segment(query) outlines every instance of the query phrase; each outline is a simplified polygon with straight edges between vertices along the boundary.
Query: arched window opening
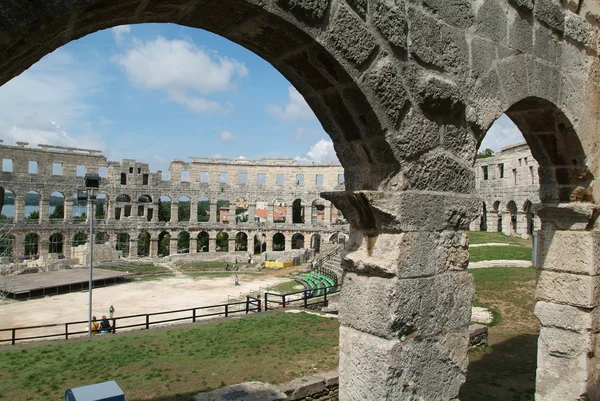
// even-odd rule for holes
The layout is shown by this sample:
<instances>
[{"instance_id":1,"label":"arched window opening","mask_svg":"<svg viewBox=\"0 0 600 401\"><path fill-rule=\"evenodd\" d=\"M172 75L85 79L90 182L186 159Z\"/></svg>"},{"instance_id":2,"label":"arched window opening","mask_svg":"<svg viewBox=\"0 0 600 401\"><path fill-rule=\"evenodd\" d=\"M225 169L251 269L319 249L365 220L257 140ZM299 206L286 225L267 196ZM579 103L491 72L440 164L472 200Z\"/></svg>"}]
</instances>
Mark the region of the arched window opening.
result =
<instances>
[{"instance_id":1,"label":"arched window opening","mask_svg":"<svg viewBox=\"0 0 600 401\"><path fill-rule=\"evenodd\" d=\"M64 208L65 204L65 198L63 194L59 192L54 192L50 194L49 205L49 219L54 220L63 220L65 216Z\"/></svg>"},{"instance_id":2,"label":"arched window opening","mask_svg":"<svg viewBox=\"0 0 600 401\"><path fill-rule=\"evenodd\" d=\"M72 243L72 247L75 247L83 245L87 242L87 234L86 234L83 232L78 232L73 236Z\"/></svg>"},{"instance_id":3,"label":"arched window opening","mask_svg":"<svg viewBox=\"0 0 600 401\"><path fill-rule=\"evenodd\" d=\"M284 251L285 249L285 236L281 233L277 233L275 234L274 234L272 239L273 243L273 251Z\"/></svg>"},{"instance_id":4,"label":"arched window opening","mask_svg":"<svg viewBox=\"0 0 600 401\"><path fill-rule=\"evenodd\" d=\"M292 206L292 218L293 224L304 224L305 220L304 213L304 207L302 203L301 199L297 199L293 201Z\"/></svg>"},{"instance_id":5,"label":"arched window opening","mask_svg":"<svg viewBox=\"0 0 600 401\"><path fill-rule=\"evenodd\" d=\"M99 193L96 197L94 208L94 215L96 220L102 220L106 219L107 215L107 211L109 206L107 194L103 193Z\"/></svg>"},{"instance_id":6,"label":"arched window opening","mask_svg":"<svg viewBox=\"0 0 600 401\"><path fill-rule=\"evenodd\" d=\"M229 250L229 236L227 233L223 232L219 232L216 237L216 251L219 252L228 252Z\"/></svg>"},{"instance_id":7,"label":"arched window opening","mask_svg":"<svg viewBox=\"0 0 600 401\"><path fill-rule=\"evenodd\" d=\"M158 204L158 221L163 222L171 222L171 197L164 195L159 197Z\"/></svg>"},{"instance_id":8,"label":"arched window opening","mask_svg":"<svg viewBox=\"0 0 600 401\"><path fill-rule=\"evenodd\" d=\"M144 257L149 256L150 252L150 247L151 237L149 233L147 232L143 232L138 236L137 247L137 252L138 256L142 256Z\"/></svg>"},{"instance_id":9,"label":"arched window opening","mask_svg":"<svg viewBox=\"0 0 600 401\"><path fill-rule=\"evenodd\" d=\"M101 244L105 244L109 242L109 237L108 233L104 232L97 232L95 235L95 239L94 243L99 245Z\"/></svg>"},{"instance_id":10,"label":"arched window opening","mask_svg":"<svg viewBox=\"0 0 600 401\"><path fill-rule=\"evenodd\" d=\"M197 239L197 252L209 252L209 235L207 232L203 231L198 234Z\"/></svg>"},{"instance_id":11,"label":"arched window opening","mask_svg":"<svg viewBox=\"0 0 600 401\"><path fill-rule=\"evenodd\" d=\"M190 211L191 201L189 197L187 196L181 196L178 200L178 221L181 222L190 221ZM189 249L189 244L188 247Z\"/></svg>"},{"instance_id":12,"label":"arched window opening","mask_svg":"<svg viewBox=\"0 0 600 401\"><path fill-rule=\"evenodd\" d=\"M161 232L158 237L158 256L169 256L170 254L170 245L171 235L167 232Z\"/></svg>"},{"instance_id":13,"label":"arched window opening","mask_svg":"<svg viewBox=\"0 0 600 401\"><path fill-rule=\"evenodd\" d=\"M217 222L220 222L222 224L230 224L230 203L227 196L221 195L217 201Z\"/></svg>"},{"instance_id":14,"label":"arched window opening","mask_svg":"<svg viewBox=\"0 0 600 401\"><path fill-rule=\"evenodd\" d=\"M26 257L30 257L37 258L39 254L39 235L34 233L26 234L24 241L24 252Z\"/></svg>"},{"instance_id":15,"label":"arched window opening","mask_svg":"<svg viewBox=\"0 0 600 401\"><path fill-rule=\"evenodd\" d=\"M247 251L248 249L248 237L246 233L241 232L236 235L235 242L235 251Z\"/></svg>"},{"instance_id":16,"label":"arched window opening","mask_svg":"<svg viewBox=\"0 0 600 401\"><path fill-rule=\"evenodd\" d=\"M9 222L14 221L15 213L15 201L16 201L14 192L5 188L4 193L4 197L0 217L0 222Z\"/></svg>"},{"instance_id":17,"label":"arched window opening","mask_svg":"<svg viewBox=\"0 0 600 401\"><path fill-rule=\"evenodd\" d=\"M312 205L311 222L314 225L323 225L325 221L325 201L320 199L316 199L318 200L313 201Z\"/></svg>"},{"instance_id":18,"label":"arched window opening","mask_svg":"<svg viewBox=\"0 0 600 401\"><path fill-rule=\"evenodd\" d=\"M40 215L40 193L33 191L28 191L25 196L25 219L31 221L39 221Z\"/></svg>"},{"instance_id":19,"label":"arched window opening","mask_svg":"<svg viewBox=\"0 0 600 401\"><path fill-rule=\"evenodd\" d=\"M129 255L130 245L130 235L127 233L118 233L115 248L117 251L121 251L123 256L127 256Z\"/></svg>"},{"instance_id":20,"label":"arched window opening","mask_svg":"<svg viewBox=\"0 0 600 401\"><path fill-rule=\"evenodd\" d=\"M64 239L62 234L58 233L53 233L49 238L49 243L48 252L54 254L63 254L63 241Z\"/></svg>"},{"instance_id":21,"label":"arched window opening","mask_svg":"<svg viewBox=\"0 0 600 401\"><path fill-rule=\"evenodd\" d=\"M189 232L183 231L181 232L180 232L178 236L177 247L177 253L180 254L185 254L190 253L190 236Z\"/></svg>"},{"instance_id":22,"label":"arched window opening","mask_svg":"<svg viewBox=\"0 0 600 401\"><path fill-rule=\"evenodd\" d=\"M311 238L311 249L312 249L317 253L321 252L320 251L321 241L321 236L318 234L314 234Z\"/></svg>"},{"instance_id":23,"label":"arched window opening","mask_svg":"<svg viewBox=\"0 0 600 401\"><path fill-rule=\"evenodd\" d=\"M198 222L208 222L210 219L210 202L208 197L204 196L200 196L197 207L197 218Z\"/></svg>"},{"instance_id":24,"label":"arched window opening","mask_svg":"<svg viewBox=\"0 0 600 401\"><path fill-rule=\"evenodd\" d=\"M243 223L248 222L249 218L248 206L248 201L244 198L239 198L236 200L235 207L235 222L238 223Z\"/></svg>"},{"instance_id":25,"label":"arched window opening","mask_svg":"<svg viewBox=\"0 0 600 401\"><path fill-rule=\"evenodd\" d=\"M274 201L273 206L273 222L276 223L286 223L287 207L285 200L281 199L278 199Z\"/></svg>"},{"instance_id":26,"label":"arched window opening","mask_svg":"<svg viewBox=\"0 0 600 401\"><path fill-rule=\"evenodd\" d=\"M292 236L292 249L303 249L304 247L304 237L302 234L298 233L297 233Z\"/></svg>"}]
</instances>

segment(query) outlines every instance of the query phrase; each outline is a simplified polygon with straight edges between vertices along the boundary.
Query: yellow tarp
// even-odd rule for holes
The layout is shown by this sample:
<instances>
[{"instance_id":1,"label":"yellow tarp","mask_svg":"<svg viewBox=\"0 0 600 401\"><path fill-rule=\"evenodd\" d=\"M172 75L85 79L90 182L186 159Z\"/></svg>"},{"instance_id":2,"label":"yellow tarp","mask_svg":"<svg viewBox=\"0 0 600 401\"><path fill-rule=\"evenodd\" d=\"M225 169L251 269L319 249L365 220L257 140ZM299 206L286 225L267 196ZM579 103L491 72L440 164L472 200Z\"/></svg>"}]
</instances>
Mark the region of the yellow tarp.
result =
<instances>
[{"instance_id":1,"label":"yellow tarp","mask_svg":"<svg viewBox=\"0 0 600 401\"><path fill-rule=\"evenodd\" d=\"M266 261L265 263L265 267L270 268L284 268L288 267L293 266L293 262L292 261L284 262L270 261Z\"/></svg>"}]
</instances>

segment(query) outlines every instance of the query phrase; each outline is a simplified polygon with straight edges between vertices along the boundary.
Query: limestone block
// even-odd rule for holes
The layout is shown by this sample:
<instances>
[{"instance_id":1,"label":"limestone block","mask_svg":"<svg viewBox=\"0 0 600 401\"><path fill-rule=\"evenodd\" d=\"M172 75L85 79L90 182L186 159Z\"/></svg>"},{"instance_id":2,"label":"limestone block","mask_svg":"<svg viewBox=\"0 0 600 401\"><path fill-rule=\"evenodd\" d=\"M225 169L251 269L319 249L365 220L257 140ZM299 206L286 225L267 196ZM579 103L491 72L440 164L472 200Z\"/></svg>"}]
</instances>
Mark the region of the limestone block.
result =
<instances>
[{"instance_id":1,"label":"limestone block","mask_svg":"<svg viewBox=\"0 0 600 401\"><path fill-rule=\"evenodd\" d=\"M310 376L293 379L292 381L278 386L278 390L287 394L286 401L298 400L302 400L313 395L321 392L326 389L325 382L322 377Z\"/></svg>"},{"instance_id":2,"label":"limestone block","mask_svg":"<svg viewBox=\"0 0 600 401\"><path fill-rule=\"evenodd\" d=\"M471 348L487 345L488 341L488 327L480 324L471 324L469 327L469 344Z\"/></svg>"},{"instance_id":3,"label":"limestone block","mask_svg":"<svg viewBox=\"0 0 600 401\"><path fill-rule=\"evenodd\" d=\"M477 139L471 130L462 127L458 127L454 125L448 124L443 127L442 134L442 146L447 150L451 152L458 157L464 160L472 160L474 159L477 146Z\"/></svg>"},{"instance_id":4,"label":"limestone block","mask_svg":"<svg viewBox=\"0 0 600 401\"><path fill-rule=\"evenodd\" d=\"M409 163L404 171L404 175L411 184L411 188L417 190L455 192L468 194L473 192L474 188L475 176L474 172L468 164L459 160L444 152L440 151L436 152L434 151L424 155L415 162Z\"/></svg>"},{"instance_id":5,"label":"limestone block","mask_svg":"<svg viewBox=\"0 0 600 401\"><path fill-rule=\"evenodd\" d=\"M539 62L537 59L532 58L528 58L526 62L527 66L527 80L531 88L535 88L535 95L555 103L558 102L560 94L560 87L555 83L560 82L561 78L560 72L557 68L551 67L544 63ZM541 177L539 182L542 182Z\"/></svg>"},{"instance_id":6,"label":"limestone block","mask_svg":"<svg viewBox=\"0 0 600 401\"><path fill-rule=\"evenodd\" d=\"M406 115L401 124L397 132L389 130L386 136L387 140L390 144L395 155L401 160L409 158L435 148L440 144L440 126L426 118L415 109L411 109Z\"/></svg>"},{"instance_id":7,"label":"limestone block","mask_svg":"<svg viewBox=\"0 0 600 401\"><path fill-rule=\"evenodd\" d=\"M477 78L486 74L495 63L496 59L496 47L494 43L474 36L470 43L471 49L471 66L474 76ZM494 70L494 77L497 77Z\"/></svg>"},{"instance_id":8,"label":"limestone block","mask_svg":"<svg viewBox=\"0 0 600 401\"><path fill-rule=\"evenodd\" d=\"M245 401L282 401L287 399L286 394L278 390L275 386L259 382L248 382L227 386L217 390L198 394L194 396L194 401L222 401L236 399L242 399Z\"/></svg>"},{"instance_id":9,"label":"limestone block","mask_svg":"<svg viewBox=\"0 0 600 401\"><path fill-rule=\"evenodd\" d=\"M421 191L386 192L380 191L354 191L352 192L322 192L320 196L331 201L344 215L351 223L353 227L365 230L381 230L391 232L409 232L416 231L425 232L442 231L447 229L456 230L467 229L470 223L479 214L480 200L470 195L466 195Z\"/></svg>"},{"instance_id":10,"label":"limestone block","mask_svg":"<svg viewBox=\"0 0 600 401\"><path fill-rule=\"evenodd\" d=\"M508 23L506 14L501 4L494 0L486 0L478 10L476 19L477 23L477 33L481 36L491 39L495 42L502 43L506 43L507 33L507 25Z\"/></svg>"},{"instance_id":11,"label":"limestone block","mask_svg":"<svg viewBox=\"0 0 600 401\"><path fill-rule=\"evenodd\" d=\"M493 319L493 315L491 311L490 312L487 308L481 307L472 307L471 322L481 323L485 324L489 324L492 323Z\"/></svg>"},{"instance_id":12,"label":"limestone block","mask_svg":"<svg viewBox=\"0 0 600 401\"><path fill-rule=\"evenodd\" d=\"M364 82L367 87L375 96L379 100L382 110L387 116L395 128L403 118L410 104L401 78L394 62L392 58L386 57L378 60L370 71L364 76Z\"/></svg>"},{"instance_id":13,"label":"limestone block","mask_svg":"<svg viewBox=\"0 0 600 401\"><path fill-rule=\"evenodd\" d=\"M542 270L538 272L538 279L536 291L536 298L539 300L589 308L597 306L599 301L598 296L598 292L600 285L600 276L579 275L568 273L560 273Z\"/></svg>"},{"instance_id":14,"label":"limestone block","mask_svg":"<svg viewBox=\"0 0 600 401\"><path fill-rule=\"evenodd\" d=\"M415 232L396 234L380 234L374 237L359 230L353 230L350 240L352 252L348 253L342 261L342 267L347 271L384 276L394 275L400 278L423 277L431 276L451 270L464 270L469 262L469 257L466 236L463 232Z\"/></svg>"},{"instance_id":15,"label":"limestone block","mask_svg":"<svg viewBox=\"0 0 600 401\"><path fill-rule=\"evenodd\" d=\"M545 270L568 272L587 275L596 275L600 274L600 232L594 231L572 231L540 230L538 233L538 265Z\"/></svg>"},{"instance_id":16,"label":"limestone block","mask_svg":"<svg viewBox=\"0 0 600 401\"><path fill-rule=\"evenodd\" d=\"M366 17L367 7L367 0L346 0L348 4L350 4L355 11L364 19Z\"/></svg>"},{"instance_id":17,"label":"limestone block","mask_svg":"<svg viewBox=\"0 0 600 401\"><path fill-rule=\"evenodd\" d=\"M413 57L424 63L430 64L446 71L460 72L465 71L468 66L468 50L465 38L464 31L441 23L415 8L409 8L408 13L408 18L411 23L411 28L410 32L411 42L410 51Z\"/></svg>"},{"instance_id":18,"label":"limestone block","mask_svg":"<svg viewBox=\"0 0 600 401\"><path fill-rule=\"evenodd\" d=\"M377 47L374 37L366 27L364 22L353 12L346 6L340 4L339 8L332 20L325 38L325 42L329 44L347 60L353 64L356 68L360 68Z\"/></svg>"},{"instance_id":19,"label":"limestone block","mask_svg":"<svg viewBox=\"0 0 600 401\"><path fill-rule=\"evenodd\" d=\"M462 28L466 28L472 25L474 20L474 11L471 1L467 0L423 0L422 3L425 8L434 14L447 23ZM422 2L420 0L409 0L409 2L419 4Z\"/></svg>"},{"instance_id":20,"label":"limestone block","mask_svg":"<svg viewBox=\"0 0 600 401\"><path fill-rule=\"evenodd\" d=\"M595 373L595 363L593 341L593 337L591 333L582 334L560 329L541 327L538 343L538 366L536 374L536 400L548 401L559 400L576 400L593 399L588 397L588 389L589 383L588 379L592 379Z\"/></svg>"},{"instance_id":21,"label":"limestone block","mask_svg":"<svg viewBox=\"0 0 600 401\"><path fill-rule=\"evenodd\" d=\"M471 317L471 309L474 286L472 276L466 272L451 272L428 278L405 279L362 276L352 273L345 273L340 304L339 319L342 324L364 332L386 338L420 338L436 335L445 331L459 331L467 328Z\"/></svg>"},{"instance_id":22,"label":"limestone block","mask_svg":"<svg viewBox=\"0 0 600 401\"><path fill-rule=\"evenodd\" d=\"M533 8L533 0L508 0L509 4L513 5L516 8L522 11L531 11Z\"/></svg>"},{"instance_id":23,"label":"limestone block","mask_svg":"<svg viewBox=\"0 0 600 401\"><path fill-rule=\"evenodd\" d=\"M533 33L532 24L526 19L516 18L509 23L509 30L508 45L512 48L516 49L523 52L531 52L533 44ZM533 5L531 2L531 8Z\"/></svg>"},{"instance_id":24,"label":"limestone block","mask_svg":"<svg viewBox=\"0 0 600 401\"><path fill-rule=\"evenodd\" d=\"M536 213L541 218L543 223L547 223L550 228L556 230L585 230L589 229L589 225L594 222L600 208L599 204L572 202L570 203L545 203L537 207Z\"/></svg>"},{"instance_id":25,"label":"limestone block","mask_svg":"<svg viewBox=\"0 0 600 401\"><path fill-rule=\"evenodd\" d=\"M374 26L389 43L392 47L400 49L406 49L406 45L408 26L406 18L406 13L403 7L399 7L385 1L382 1L374 3L372 10L372 21Z\"/></svg>"},{"instance_id":26,"label":"limestone block","mask_svg":"<svg viewBox=\"0 0 600 401\"><path fill-rule=\"evenodd\" d=\"M420 76L417 82L417 86L413 94L414 98L427 118L439 123L452 124L460 124L464 119L465 109L465 105L458 87L455 83L439 75L429 74Z\"/></svg>"},{"instance_id":27,"label":"limestone block","mask_svg":"<svg viewBox=\"0 0 600 401\"><path fill-rule=\"evenodd\" d=\"M512 104L519 100L528 97L529 93L526 68L527 62L527 58L525 55L521 55L502 60L502 61L497 64L497 69L504 93L506 104Z\"/></svg>"},{"instance_id":28,"label":"limestone block","mask_svg":"<svg viewBox=\"0 0 600 401\"><path fill-rule=\"evenodd\" d=\"M534 314L539 320L542 327L553 328L558 328L571 331L583 333L590 332L597 326L597 310L585 310L581 308L548 302L538 301L535 307Z\"/></svg>"},{"instance_id":29,"label":"limestone block","mask_svg":"<svg viewBox=\"0 0 600 401\"><path fill-rule=\"evenodd\" d=\"M596 37L595 32L590 24L583 18L575 14L568 13L565 18L565 36L582 45L590 49L595 50Z\"/></svg>"},{"instance_id":30,"label":"limestone block","mask_svg":"<svg viewBox=\"0 0 600 401\"><path fill-rule=\"evenodd\" d=\"M564 23L565 13L559 1L555 0L536 0L534 4L533 15L537 19L551 28L559 32L563 32L564 28Z\"/></svg>"},{"instance_id":31,"label":"limestone block","mask_svg":"<svg viewBox=\"0 0 600 401\"><path fill-rule=\"evenodd\" d=\"M449 332L438 337L425 339L413 339L403 342L399 340L387 340L346 327L340 326L340 399L348 401L381 400L395 399L406 401L426 400L431 401L447 401L458 397L458 391L465 379L467 363L468 335L466 326L464 332L456 333Z\"/></svg>"},{"instance_id":32,"label":"limestone block","mask_svg":"<svg viewBox=\"0 0 600 401\"><path fill-rule=\"evenodd\" d=\"M542 25L539 25L534 28L534 35L535 39L534 43L533 52L535 56L554 64L556 63L562 53L562 44L552 33L549 29ZM548 1L555 1L553 0L545 0Z\"/></svg>"},{"instance_id":33,"label":"limestone block","mask_svg":"<svg viewBox=\"0 0 600 401\"><path fill-rule=\"evenodd\" d=\"M285 10L289 11L298 19L310 25L317 25L322 21L329 6L329 0L277 0L277 4Z\"/></svg>"}]
</instances>

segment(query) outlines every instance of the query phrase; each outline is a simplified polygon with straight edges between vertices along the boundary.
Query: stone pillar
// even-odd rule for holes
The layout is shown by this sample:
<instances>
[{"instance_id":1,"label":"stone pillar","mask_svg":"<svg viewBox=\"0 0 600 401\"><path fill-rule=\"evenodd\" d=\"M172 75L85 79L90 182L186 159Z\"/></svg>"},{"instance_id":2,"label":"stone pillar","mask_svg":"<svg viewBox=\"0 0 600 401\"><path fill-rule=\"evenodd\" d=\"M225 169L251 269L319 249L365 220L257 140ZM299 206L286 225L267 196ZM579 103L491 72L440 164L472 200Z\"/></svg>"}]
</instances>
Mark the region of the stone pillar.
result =
<instances>
[{"instance_id":1,"label":"stone pillar","mask_svg":"<svg viewBox=\"0 0 600 401\"><path fill-rule=\"evenodd\" d=\"M169 249L169 255L176 255L178 250L178 238L176 235L172 235L170 238Z\"/></svg>"},{"instance_id":2,"label":"stone pillar","mask_svg":"<svg viewBox=\"0 0 600 401\"><path fill-rule=\"evenodd\" d=\"M67 221L72 221L73 219L73 206L72 199L66 199L65 197L64 204L64 220Z\"/></svg>"},{"instance_id":3,"label":"stone pillar","mask_svg":"<svg viewBox=\"0 0 600 401\"><path fill-rule=\"evenodd\" d=\"M158 205L157 203L153 203L153 213L151 221L153 223L158 223L159 221L159 215L158 211L159 211Z\"/></svg>"},{"instance_id":4,"label":"stone pillar","mask_svg":"<svg viewBox=\"0 0 600 401\"><path fill-rule=\"evenodd\" d=\"M108 221L114 221L114 215L115 217L114 210L114 209L110 201L107 200L107 201L105 205L105 220Z\"/></svg>"},{"instance_id":5,"label":"stone pillar","mask_svg":"<svg viewBox=\"0 0 600 401\"><path fill-rule=\"evenodd\" d=\"M228 242L228 252L234 252L235 250L235 238L234 236L230 236Z\"/></svg>"},{"instance_id":6,"label":"stone pillar","mask_svg":"<svg viewBox=\"0 0 600 401\"><path fill-rule=\"evenodd\" d=\"M512 233L512 221L510 212L506 212L502 213L502 232L506 235L511 235Z\"/></svg>"},{"instance_id":7,"label":"stone pillar","mask_svg":"<svg viewBox=\"0 0 600 401\"><path fill-rule=\"evenodd\" d=\"M198 202L196 201L190 201L190 218L189 223L192 224L197 224L198 222L197 214L198 206Z\"/></svg>"},{"instance_id":8,"label":"stone pillar","mask_svg":"<svg viewBox=\"0 0 600 401\"><path fill-rule=\"evenodd\" d=\"M149 256L152 257L157 257L158 255L158 238L152 238L150 239Z\"/></svg>"},{"instance_id":9,"label":"stone pillar","mask_svg":"<svg viewBox=\"0 0 600 401\"><path fill-rule=\"evenodd\" d=\"M209 208L210 212L209 221L211 223L216 223L217 221L217 204L211 202Z\"/></svg>"},{"instance_id":10,"label":"stone pillar","mask_svg":"<svg viewBox=\"0 0 600 401\"><path fill-rule=\"evenodd\" d=\"M487 231L490 232L495 232L497 231L498 221L498 213L493 211L489 211L488 213L487 211Z\"/></svg>"},{"instance_id":11,"label":"stone pillar","mask_svg":"<svg viewBox=\"0 0 600 401\"><path fill-rule=\"evenodd\" d=\"M248 222L249 224L253 224L254 222L256 206L255 204L249 204L248 207Z\"/></svg>"},{"instance_id":12,"label":"stone pillar","mask_svg":"<svg viewBox=\"0 0 600 401\"><path fill-rule=\"evenodd\" d=\"M136 257L138 256L137 251L138 241L135 239L131 239L131 237L130 236L129 245L129 250L128 255L123 255L124 257L128 256L129 257Z\"/></svg>"},{"instance_id":13,"label":"stone pillar","mask_svg":"<svg viewBox=\"0 0 600 401\"><path fill-rule=\"evenodd\" d=\"M170 222L173 223L177 223L178 221L178 211L179 207L178 202L174 201L172 201L171 204L171 215Z\"/></svg>"},{"instance_id":14,"label":"stone pillar","mask_svg":"<svg viewBox=\"0 0 600 401\"><path fill-rule=\"evenodd\" d=\"M330 226L331 222L331 208L329 204L326 204L324 208L324 217L323 224L326 226Z\"/></svg>"},{"instance_id":15,"label":"stone pillar","mask_svg":"<svg viewBox=\"0 0 600 401\"><path fill-rule=\"evenodd\" d=\"M466 233L462 232L478 214L480 201L471 196L448 193L412 191L396 192L357 191L353 192L331 192L321 194L339 208L351 224L350 251L343 254L344 283L340 301L340 363L339 368L340 400L347 401L369 400L457 400L460 387L464 382L468 363L467 353L469 342L468 328L470 321L474 284L472 276L466 271L469 257Z\"/></svg>"},{"instance_id":16,"label":"stone pillar","mask_svg":"<svg viewBox=\"0 0 600 401\"><path fill-rule=\"evenodd\" d=\"M267 206L267 216L266 223L269 224L273 223L273 213L274 205L272 204Z\"/></svg>"},{"instance_id":17,"label":"stone pillar","mask_svg":"<svg viewBox=\"0 0 600 401\"><path fill-rule=\"evenodd\" d=\"M248 253L252 255L254 254L255 241L254 236L255 238L255 234L253 233L249 233L248 236Z\"/></svg>"},{"instance_id":18,"label":"stone pillar","mask_svg":"<svg viewBox=\"0 0 600 401\"><path fill-rule=\"evenodd\" d=\"M600 310L600 230L597 223L590 229L596 219L600 206L586 203L543 205L538 212L543 224L538 232L538 272L535 313L541 324L539 337L536 379L536 401L555 401L598 400L600 396L600 343L597 339L599 325L597 317Z\"/></svg>"},{"instance_id":19,"label":"stone pillar","mask_svg":"<svg viewBox=\"0 0 600 401\"><path fill-rule=\"evenodd\" d=\"M211 252L216 252L217 249L215 248L217 247L216 242L216 233L214 237L209 237L208 247L208 251Z\"/></svg>"},{"instance_id":20,"label":"stone pillar","mask_svg":"<svg viewBox=\"0 0 600 401\"><path fill-rule=\"evenodd\" d=\"M265 242L266 244L266 251L272 252L273 250L273 233L269 231L270 232L266 232Z\"/></svg>"},{"instance_id":21,"label":"stone pillar","mask_svg":"<svg viewBox=\"0 0 600 401\"><path fill-rule=\"evenodd\" d=\"M40 222L47 221L49 221L49 199L45 197L40 197L39 204L39 218Z\"/></svg>"},{"instance_id":22,"label":"stone pillar","mask_svg":"<svg viewBox=\"0 0 600 401\"><path fill-rule=\"evenodd\" d=\"M25 216L25 196L23 195L15 195L14 216L14 222L21 222L24 220Z\"/></svg>"},{"instance_id":23,"label":"stone pillar","mask_svg":"<svg viewBox=\"0 0 600 401\"><path fill-rule=\"evenodd\" d=\"M197 248L198 242L197 237L197 233L192 234L191 232L190 234L189 253L197 253Z\"/></svg>"},{"instance_id":24,"label":"stone pillar","mask_svg":"<svg viewBox=\"0 0 600 401\"><path fill-rule=\"evenodd\" d=\"M72 235L68 235L70 236L65 236L63 243L63 250L62 254L67 258L70 258L71 256L72 244Z\"/></svg>"},{"instance_id":25,"label":"stone pillar","mask_svg":"<svg viewBox=\"0 0 600 401\"><path fill-rule=\"evenodd\" d=\"M288 251L292 249L292 234L290 233L287 234L285 238L285 251Z\"/></svg>"},{"instance_id":26,"label":"stone pillar","mask_svg":"<svg viewBox=\"0 0 600 401\"><path fill-rule=\"evenodd\" d=\"M529 234L527 232L527 214L526 212L518 211L517 216L517 234L523 238L524 239L525 239L529 238Z\"/></svg>"},{"instance_id":27,"label":"stone pillar","mask_svg":"<svg viewBox=\"0 0 600 401\"><path fill-rule=\"evenodd\" d=\"M289 203L286 209L286 224L292 224L293 222L293 210L292 203Z\"/></svg>"},{"instance_id":28,"label":"stone pillar","mask_svg":"<svg viewBox=\"0 0 600 401\"><path fill-rule=\"evenodd\" d=\"M13 243L13 250L12 255L14 259L16 259L25 256L24 253L24 239L25 235L24 234L16 233L14 236L15 239Z\"/></svg>"}]
</instances>

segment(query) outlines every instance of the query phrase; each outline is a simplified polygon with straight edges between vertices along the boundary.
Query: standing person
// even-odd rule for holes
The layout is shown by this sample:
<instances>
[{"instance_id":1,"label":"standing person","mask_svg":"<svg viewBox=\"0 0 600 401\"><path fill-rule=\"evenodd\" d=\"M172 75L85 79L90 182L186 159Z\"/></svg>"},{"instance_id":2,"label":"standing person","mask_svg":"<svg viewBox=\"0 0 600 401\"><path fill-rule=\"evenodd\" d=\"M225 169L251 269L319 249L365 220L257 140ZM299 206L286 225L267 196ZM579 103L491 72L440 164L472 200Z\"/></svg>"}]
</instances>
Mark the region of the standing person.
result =
<instances>
[{"instance_id":1,"label":"standing person","mask_svg":"<svg viewBox=\"0 0 600 401\"><path fill-rule=\"evenodd\" d=\"M109 315L112 320L114 313L115 309L112 304L109 309Z\"/></svg>"},{"instance_id":2,"label":"standing person","mask_svg":"<svg viewBox=\"0 0 600 401\"><path fill-rule=\"evenodd\" d=\"M234 282L235 286L239 286L240 285L239 282L239 278L237 274L236 273L234 280Z\"/></svg>"}]
</instances>

